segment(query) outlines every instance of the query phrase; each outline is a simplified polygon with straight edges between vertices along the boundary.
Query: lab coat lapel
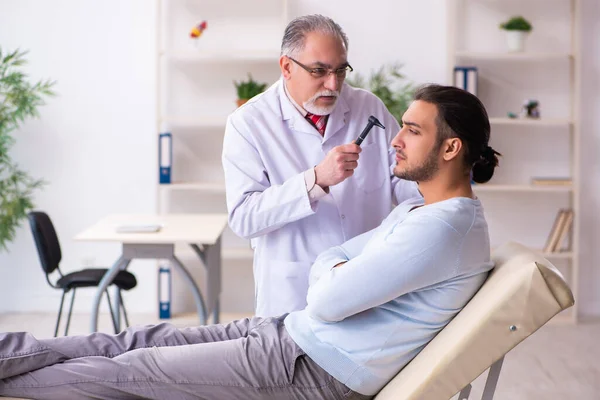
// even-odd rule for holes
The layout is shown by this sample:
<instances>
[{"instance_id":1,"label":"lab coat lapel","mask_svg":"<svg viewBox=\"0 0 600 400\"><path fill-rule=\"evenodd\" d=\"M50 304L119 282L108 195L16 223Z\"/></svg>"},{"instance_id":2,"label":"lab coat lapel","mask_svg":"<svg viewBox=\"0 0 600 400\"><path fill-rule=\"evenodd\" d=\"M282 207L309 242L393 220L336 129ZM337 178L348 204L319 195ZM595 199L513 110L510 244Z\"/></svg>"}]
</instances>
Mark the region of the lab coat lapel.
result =
<instances>
[{"instance_id":1,"label":"lab coat lapel","mask_svg":"<svg viewBox=\"0 0 600 400\"><path fill-rule=\"evenodd\" d=\"M332 137L346 125L347 114L350 110L343 94L341 94L334 110L330 115L328 119L325 131L324 137L324 141L326 141Z\"/></svg>"},{"instance_id":2,"label":"lab coat lapel","mask_svg":"<svg viewBox=\"0 0 600 400\"><path fill-rule=\"evenodd\" d=\"M285 92L283 79L280 79L278 83L278 90L282 114L282 119L287 122L290 131L306 133L320 137L320 135L314 126L310 124L306 118L304 118L288 98Z\"/></svg>"}]
</instances>

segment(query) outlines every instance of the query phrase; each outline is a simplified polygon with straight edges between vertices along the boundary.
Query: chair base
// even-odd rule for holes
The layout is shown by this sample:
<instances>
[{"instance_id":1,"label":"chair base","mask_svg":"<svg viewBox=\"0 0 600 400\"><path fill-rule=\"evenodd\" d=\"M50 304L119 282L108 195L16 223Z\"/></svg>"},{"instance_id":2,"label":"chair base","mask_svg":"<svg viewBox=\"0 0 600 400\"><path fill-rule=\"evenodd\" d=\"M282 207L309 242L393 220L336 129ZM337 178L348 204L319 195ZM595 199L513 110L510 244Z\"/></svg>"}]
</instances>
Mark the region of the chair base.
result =
<instances>
[{"instance_id":1,"label":"chair base","mask_svg":"<svg viewBox=\"0 0 600 400\"><path fill-rule=\"evenodd\" d=\"M122 310L126 326L127 328L129 325L128 316L121 295L121 290L117 291L116 300L118 303L114 311L108 290L105 291L115 334L119 334L120 320L120 310ZM57 337L63 310L64 300L66 295L69 290L63 290L54 332L54 337ZM64 332L64 336L68 336L68 332L76 293L76 288L73 288L66 324Z\"/></svg>"},{"instance_id":2,"label":"chair base","mask_svg":"<svg viewBox=\"0 0 600 400\"><path fill-rule=\"evenodd\" d=\"M500 373L503 365L504 357L503 357L498 360L489 368L489 372L486 381L484 390L482 394L482 400L493 400ZM457 400L469 400L470 393L473 385L469 384L460 391L460 392Z\"/></svg>"}]
</instances>

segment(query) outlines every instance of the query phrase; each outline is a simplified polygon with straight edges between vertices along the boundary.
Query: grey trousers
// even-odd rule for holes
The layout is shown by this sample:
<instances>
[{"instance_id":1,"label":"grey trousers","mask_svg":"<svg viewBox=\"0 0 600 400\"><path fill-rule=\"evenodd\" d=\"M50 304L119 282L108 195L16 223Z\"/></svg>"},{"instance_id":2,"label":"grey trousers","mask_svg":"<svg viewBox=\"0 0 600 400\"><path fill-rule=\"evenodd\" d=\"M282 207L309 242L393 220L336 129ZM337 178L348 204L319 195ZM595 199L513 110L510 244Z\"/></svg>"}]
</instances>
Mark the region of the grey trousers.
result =
<instances>
[{"instance_id":1,"label":"grey trousers","mask_svg":"<svg viewBox=\"0 0 600 400\"><path fill-rule=\"evenodd\" d=\"M0 395L41 399L213 399L217 400L240 399L367 399L372 398L354 392L332 377L309 358L289 336L283 322L283 318L257 318L237 320L227 325L203 326L179 329L169 324L130 328L117 335L96 333L86 336L76 336L39 340L27 333L12 333L0 334Z\"/></svg>"}]
</instances>

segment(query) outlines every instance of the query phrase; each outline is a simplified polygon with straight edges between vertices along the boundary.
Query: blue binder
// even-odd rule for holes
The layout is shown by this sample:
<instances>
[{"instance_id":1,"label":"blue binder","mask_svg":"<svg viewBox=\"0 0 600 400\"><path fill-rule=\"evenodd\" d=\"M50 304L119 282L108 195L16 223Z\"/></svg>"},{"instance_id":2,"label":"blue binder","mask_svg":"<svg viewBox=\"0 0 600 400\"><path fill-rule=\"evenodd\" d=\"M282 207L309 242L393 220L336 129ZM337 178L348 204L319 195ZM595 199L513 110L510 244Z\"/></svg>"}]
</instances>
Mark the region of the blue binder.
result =
<instances>
[{"instance_id":1,"label":"blue binder","mask_svg":"<svg viewBox=\"0 0 600 400\"><path fill-rule=\"evenodd\" d=\"M168 132L159 134L159 184L171 184L172 160L172 137L171 133Z\"/></svg>"},{"instance_id":2,"label":"blue binder","mask_svg":"<svg viewBox=\"0 0 600 400\"><path fill-rule=\"evenodd\" d=\"M454 86L462 89L471 93L477 97L477 89L478 71L476 67L470 66L455 66L454 69Z\"/></svg>"},{"instance_id":3,"label":"blue binder","mask_svg":"<svg viewBox=\"0 0 600 400\"><path fill-rule=\"evenodd\" d=\"M171 270L169 265L160 265L158 275L158 288L159 310L159 319L171 319Z\"/></svg>"}]
</instances>

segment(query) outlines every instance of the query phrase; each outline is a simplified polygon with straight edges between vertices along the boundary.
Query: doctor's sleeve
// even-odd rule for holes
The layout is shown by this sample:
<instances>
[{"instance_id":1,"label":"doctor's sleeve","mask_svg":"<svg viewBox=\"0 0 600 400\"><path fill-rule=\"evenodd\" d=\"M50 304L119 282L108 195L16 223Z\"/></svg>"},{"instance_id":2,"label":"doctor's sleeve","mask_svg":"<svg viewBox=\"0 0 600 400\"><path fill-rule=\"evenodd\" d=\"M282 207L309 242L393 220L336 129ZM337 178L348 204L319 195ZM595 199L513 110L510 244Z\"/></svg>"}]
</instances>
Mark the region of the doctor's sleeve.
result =
<instances>
[{"instance_id":1,"label":"doctor's sleeve","mask_svg":"<svg viewBox=\"0 0 600 400\"><path fill-rule=\"evenodd\" d=\"M228 118L223 146L222 160L225 178L226 196L229 224L232 230L239 236L249 239L271 232L289 223L306 217L315 213L316 205L311 205L307 191L303 172L291 177L281 185L271 185L262 157L254 144L250 135L246 135L235 127L231 117Z\"/></svg>"}]
</instances>

